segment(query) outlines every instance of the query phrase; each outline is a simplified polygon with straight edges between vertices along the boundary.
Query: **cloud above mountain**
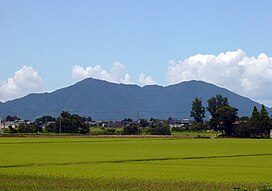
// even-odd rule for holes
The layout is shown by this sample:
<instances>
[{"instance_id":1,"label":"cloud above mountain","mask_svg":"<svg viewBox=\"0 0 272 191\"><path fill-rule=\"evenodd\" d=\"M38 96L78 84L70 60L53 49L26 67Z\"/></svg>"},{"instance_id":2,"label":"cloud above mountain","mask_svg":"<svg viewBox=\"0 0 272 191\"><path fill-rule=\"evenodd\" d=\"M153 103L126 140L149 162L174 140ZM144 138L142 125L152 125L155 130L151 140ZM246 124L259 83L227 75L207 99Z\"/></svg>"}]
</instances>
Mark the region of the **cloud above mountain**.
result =
<instances>
[{"instance_id":1,"label":"cloud above mountain","mask_svg":"<svg viewBox=\"0 0 272 191\"><path fill-rule=\"evenodd\" d=\"M136 83L132 80L130 75L126 72L125 65L119 62L115 62L114 64L113 62L112 68L108 71L104 69L101 65L96 65L93 67L89 66L85 68L81 66L77 65L74 66L72 70L72 76L74 79L81 80L90 77L97 79L109 81L110 82L128 84L132 84ZM155 84L155 82L152 78L151 76L147 76L143 73L142 72L139 76L138 80L138 84L142 86Z\"/></svg>"},{"instance_id":2,"label":"cloud above mountain","mask_svg":"<svg viewBox=\"0 0 272 191\"><path fill-rule=\"evenodd\" d=\"M21 69L16 72L15 73L13 77L7 79L0 87L0 100L3 101L11 100L20 97L24 96L30 93L43 91L42 90L42 80L40 76L38 74L32 67L28 66L23 66Z\"/></svg>"},{"instance_id":3,"label":"cloud above mountain","mask_svg":"<svg viewBox=\"0 0 272 191\"><path fill-rule=\"evenodd\" d=\"M260 53L258 57L249 57L243 50L237 49L239 50L221 53L217 55L209 54L200 54L194 55L181 61L170 61L166 77L166 82L168 85L190 80L201 80L215 84L229 89L240 94L256 100L260 100L271 99L272 95L271 85L272 81L272 57L267 56L265 53Z\"/></svg>"},{"instance_id":4,"label":"cloud above mountain","mask_svg":"<svg viewBox=\"0 0 272 191\"><path fill-rule=\"evenodd\" d=\"M78 65L75 65L72 70L72 76L74 79L81 80L85 78L91 77L97 79L105 80L111 82L128 84L132 83L130 75L127 72L126 74L125 66L119 62L114 62L110 71L105 71L107 70L103 69L101 65L96 65L93 67L89 66L89 67L84 68Z\"/></svg>"},{"instance_id":5,"label":"cloud above mountain","mask_svg":"<svg viewBox=\"0 0 272 191\"><path fill-rule=\"evenodd\" d=\"M143 73L142 72L139 76L138 80L139 84L143 86L148 85L153 85L157 83L152 79L152 77L151 76L147 76Z\"/></svg>"}]
</instances>

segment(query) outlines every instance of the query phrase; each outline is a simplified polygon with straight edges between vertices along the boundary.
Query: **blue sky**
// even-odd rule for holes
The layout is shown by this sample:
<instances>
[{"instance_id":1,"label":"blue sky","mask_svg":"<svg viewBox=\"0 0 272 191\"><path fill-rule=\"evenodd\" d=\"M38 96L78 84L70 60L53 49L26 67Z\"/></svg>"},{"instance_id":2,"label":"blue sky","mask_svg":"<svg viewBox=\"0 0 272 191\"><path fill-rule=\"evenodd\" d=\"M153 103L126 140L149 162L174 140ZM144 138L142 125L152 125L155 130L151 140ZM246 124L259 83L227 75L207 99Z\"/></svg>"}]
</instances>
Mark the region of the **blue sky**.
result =
<instances>
[{"instance_id":1,"label":"blue sky","mask_svg":"<svg viewBox=\"0 0 272 191\"><path fill-rule=\"evenodd\" d=\"M119 83L135 83L141 85L151 84L168 85L191 79L204 80L229 89L243 95L268 105L272 105L272 90L268 91L272 80L272 1L254 1L249 0L225 1L221 0L207 1L180 0L174 1L150 1L131 0L123 1L100 0L96 1L60 0L0 0L0 100L4 101L20 97L32 92L52 91L62 87L70 85L86 77L93 77Z\"/></svg>"}]
</instances>

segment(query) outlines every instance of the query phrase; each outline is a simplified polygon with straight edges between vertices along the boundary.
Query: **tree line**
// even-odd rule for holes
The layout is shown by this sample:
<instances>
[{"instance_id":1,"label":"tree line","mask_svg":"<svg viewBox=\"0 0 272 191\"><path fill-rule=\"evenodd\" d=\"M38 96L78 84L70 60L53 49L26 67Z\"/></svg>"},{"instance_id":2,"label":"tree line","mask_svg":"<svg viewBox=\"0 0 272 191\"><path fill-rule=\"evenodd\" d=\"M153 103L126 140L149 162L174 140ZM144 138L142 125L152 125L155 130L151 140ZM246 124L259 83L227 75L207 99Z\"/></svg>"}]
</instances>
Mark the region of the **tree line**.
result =
<instances>
[{"instance_id":1,"label":"tree line","mask_svg":"<svg viewBox=\"0 0 272 191\"><path fill-rule=\"evenodd\" d=\"M37 118L34 122L30 122L26 121L18 124L16 127L12 127L11 124L8 128L8 133L57 133L86 134L90 132L89 124L88 126L85 122L92 119L90 118L82 117L76 114L71 114L67 111L63 111L60 115L60 116L56 118L51 116L44 116L40 118ZM7 116L7 119L11 119L10 117L8 118Z\"/></svg>"},{"instance_id":2,"label":"tree line","mask_svg":"<svg viewBox=\"0 0 272 191\"><path fill-rule=\"evenodd\" d=\"M67 111L63 111L60 116L56 118L51 116L45 116L38 118L33 122L23 121L14 127L10 125L8 128L7 133L57 133L78 134L89 134L91 126L87 122L92 121L91 117L85 118L87 117L82 117L76 114L72 114ZM152 123L150 126L147 120L143 119L136 122L129 118L125 118L122 122L127 122L123 128L121 134L126 135L137 135L141 134L162 135L171 135L169 124L168 126L167 122L156 119L151 118ZM118 134L115 128L106 128L102 127L101 129L104 135L113 135ZM14 116L7 116L5 121L17 121L21 119Z\"/></svg>"},{"instance_id":3,"label":"tree line","mask_svg":"<svg viewBox=\"0 0 272 191\"><path fill-rule=\"evenodd\" d=\"M256 106L254 106L252 113L250 117L238 117L238 109L229 105L228 98L221 95L217 95L207 100L208 104L207 108L203 107L201 98L196 97L192 102L192 109L190 115L195 121L192 125L192 129L198 129L196 130L205 129L208 124L208 128L217 131L222 131L225 136L241 137L262 138L266 138L270 137L270 131L272 128L272 120L269 115L264 105L263 104L259 112ZM207 124L204 123L205 113L206 109L210 114L210 118Z\"/></svg>"}]
</instances>

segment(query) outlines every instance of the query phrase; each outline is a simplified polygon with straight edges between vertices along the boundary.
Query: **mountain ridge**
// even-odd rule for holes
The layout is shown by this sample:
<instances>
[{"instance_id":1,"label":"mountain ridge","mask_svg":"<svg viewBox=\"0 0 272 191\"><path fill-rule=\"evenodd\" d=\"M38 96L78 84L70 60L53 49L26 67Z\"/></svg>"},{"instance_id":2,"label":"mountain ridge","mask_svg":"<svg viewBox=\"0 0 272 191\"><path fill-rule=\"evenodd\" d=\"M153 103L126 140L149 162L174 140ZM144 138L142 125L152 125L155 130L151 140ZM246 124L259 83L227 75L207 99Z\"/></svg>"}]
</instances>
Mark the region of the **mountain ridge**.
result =
<instances>
[{"instance_id":1,"label":"mountain ridge","mask_svg":"<svg viewBox=\"0 0 272 191\"><path fill-rule=\"evenodd\" d=\"M5 115L16 115L24 119L34 119L46 115L58 116L61 111L67 111L85 116L90 116L94 119L101 120L120 120L129 117L135 119L140 118L144 118L148 119L152 117L165 119L169 117L182 118L189 118L192 102L195 97L201 97L203 101L203 105L207 107L207 100L217 94L220 94L229 98L230 105L238 108L240 116L250 115L253 106L262 107L259 103L253 101L248 98L241 96L226 89L207 82L194 80L182 82L177 84L166 86L150 85L142 87L134 84L119 84L91 78L87 78L70 86L59 89L50 93L40 93L30 94L24 97L2 103L0 103L0 113L2 118Z\"/></svg>"}]
</instances>

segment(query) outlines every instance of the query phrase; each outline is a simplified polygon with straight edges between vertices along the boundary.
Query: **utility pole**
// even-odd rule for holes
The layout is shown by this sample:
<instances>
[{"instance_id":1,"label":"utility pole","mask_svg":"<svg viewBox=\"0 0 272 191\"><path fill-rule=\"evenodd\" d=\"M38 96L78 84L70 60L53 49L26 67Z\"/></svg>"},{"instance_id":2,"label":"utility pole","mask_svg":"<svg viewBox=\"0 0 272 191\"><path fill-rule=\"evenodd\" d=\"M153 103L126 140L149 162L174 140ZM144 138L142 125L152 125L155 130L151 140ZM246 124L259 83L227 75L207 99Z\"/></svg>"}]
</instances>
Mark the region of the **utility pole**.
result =
<instances>
[{"instance_id":1,"label":"utility pole","mask_svg":"<svg viewBox=\"0 0 272 191\"><path fill-rule=\"evenodd\" d=\"M4 130L5 132L5 127L6 117L4 117L3 124Z\"/></svg>"},{"instance_id":2,"label":"utility pole","mask_svg":"<svg viewBox=\"0 0 272 191\"><path fill-rule=\"evenodd\" d=\"M139 119L139 111L137 111L137 122Z\"/></svg>"},{"instance_id":3,"label":"utility pole","mask_svg":"<svg viewBox=\"0 0 272 191\"><path fill-rule=\"evenodd\" d=\"M60 125L59 132L61 135L61 113L60 116Z\"/></svg>"}]
</instances>

